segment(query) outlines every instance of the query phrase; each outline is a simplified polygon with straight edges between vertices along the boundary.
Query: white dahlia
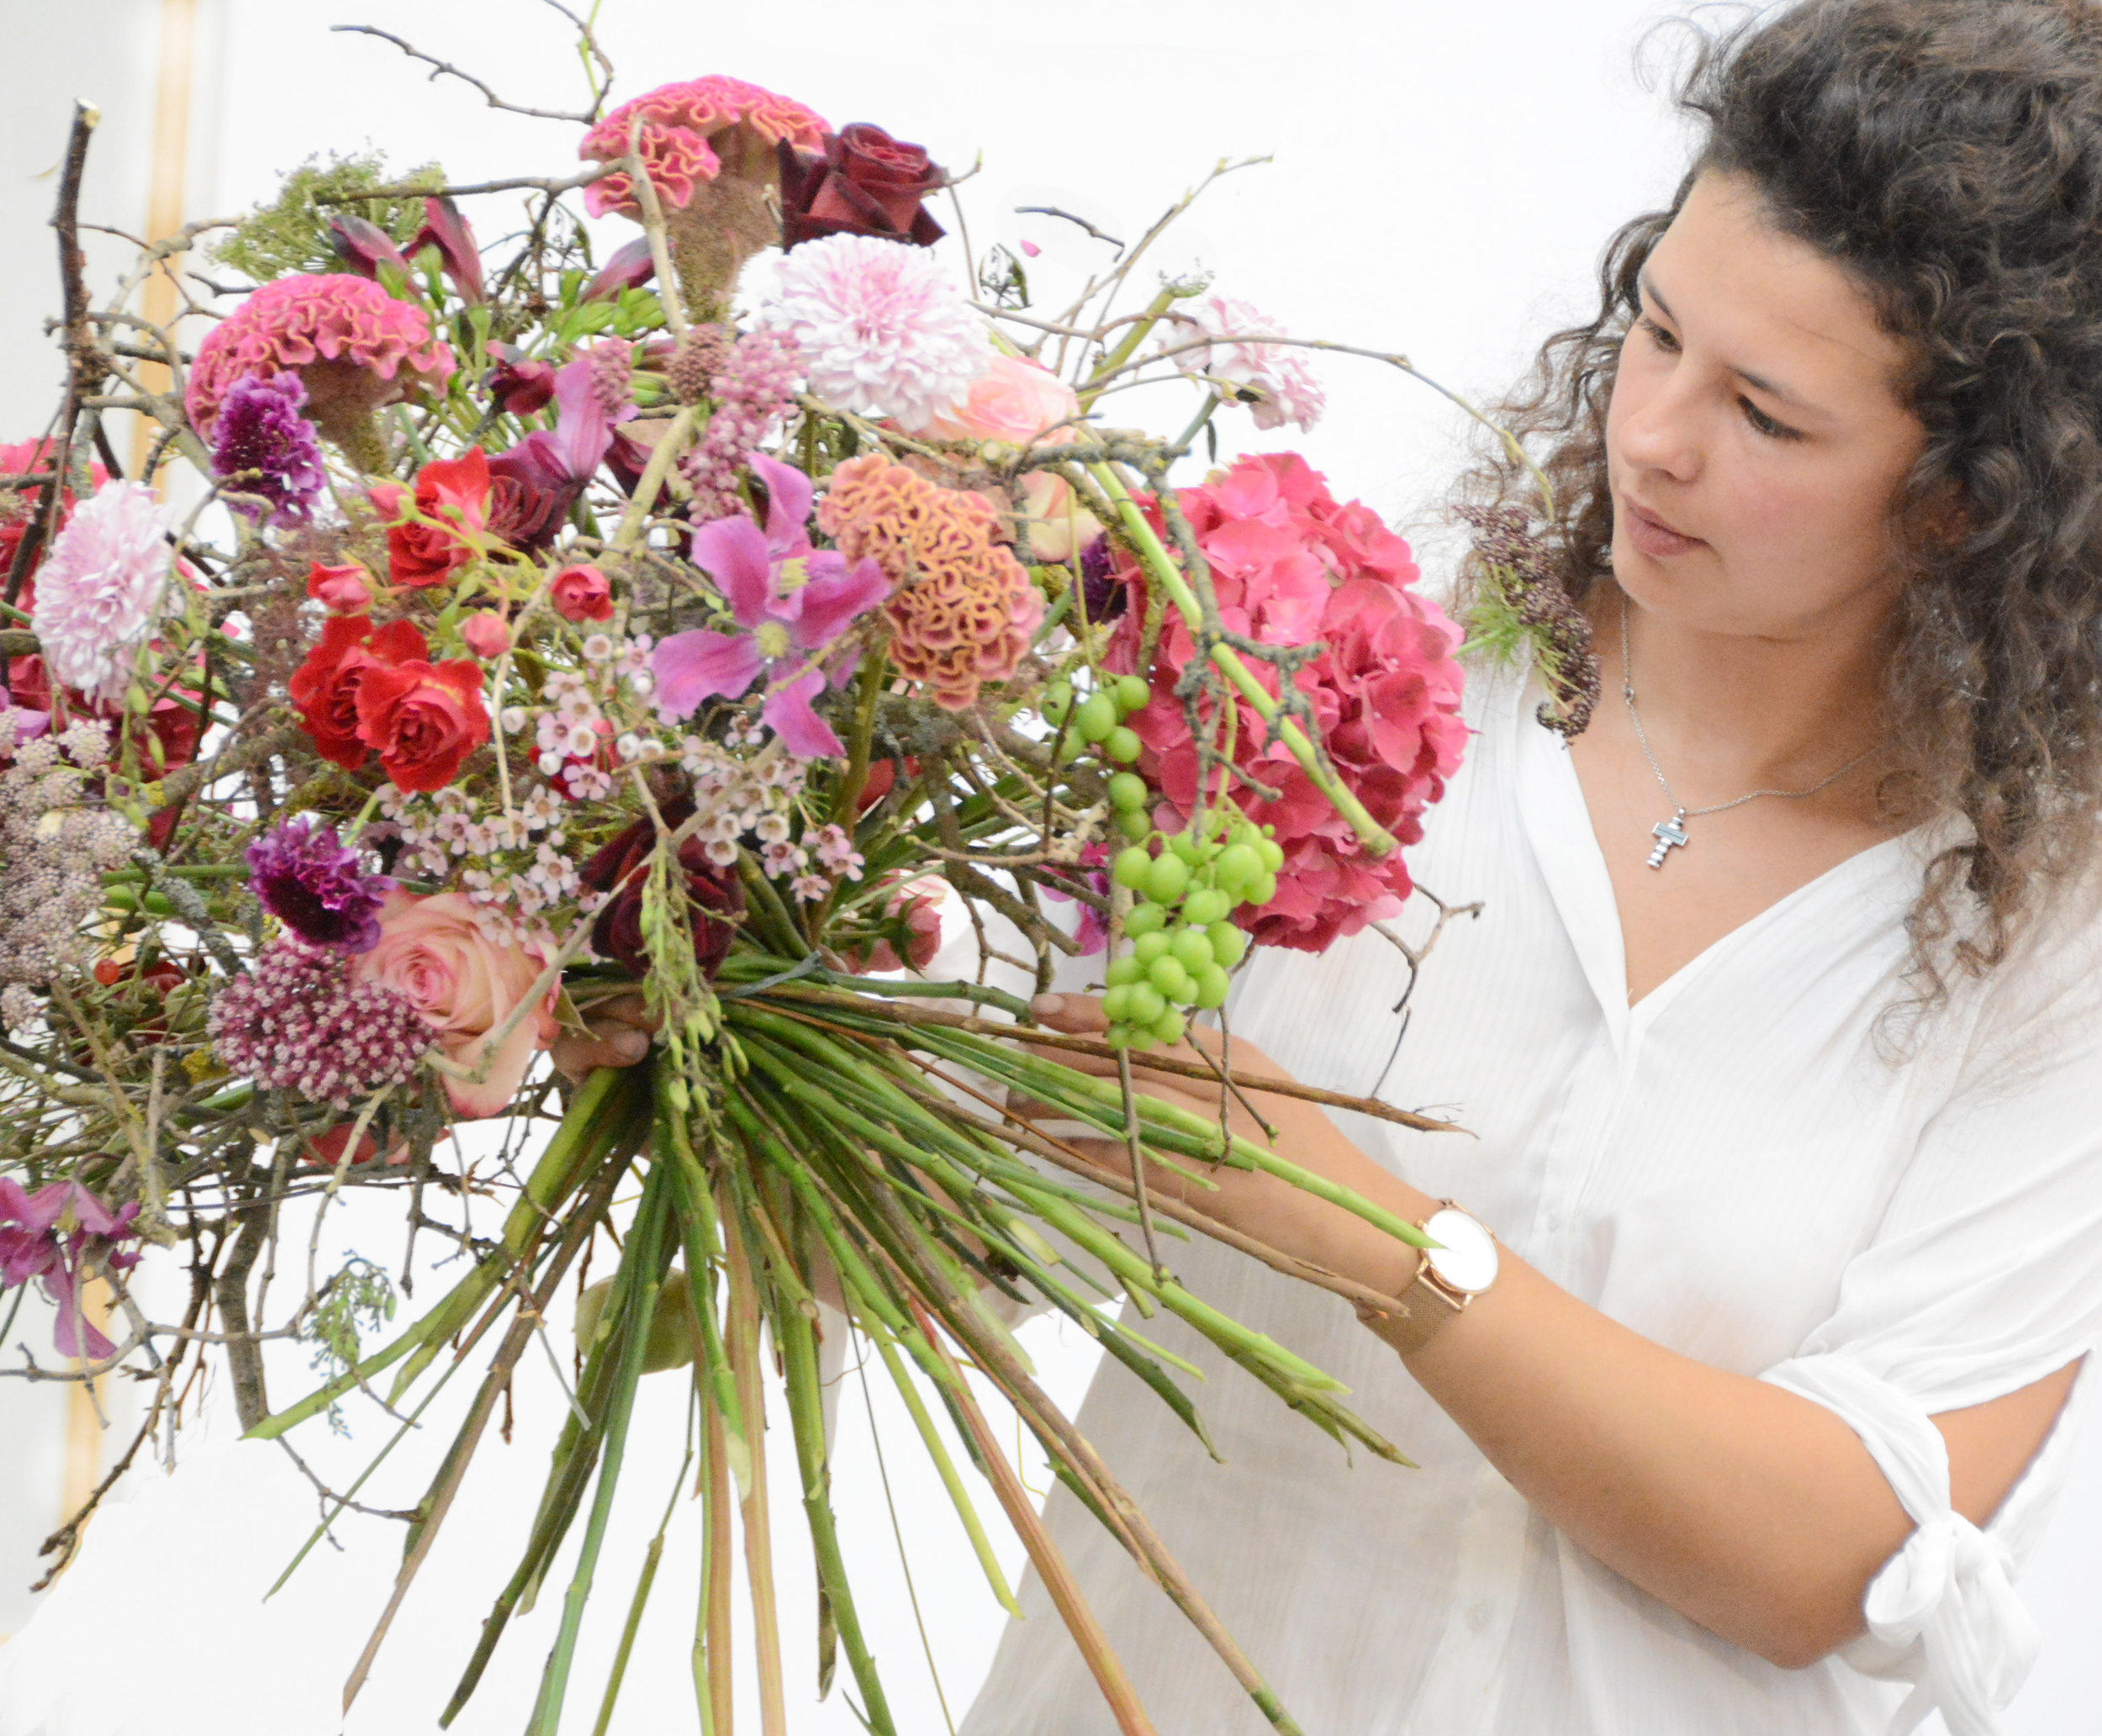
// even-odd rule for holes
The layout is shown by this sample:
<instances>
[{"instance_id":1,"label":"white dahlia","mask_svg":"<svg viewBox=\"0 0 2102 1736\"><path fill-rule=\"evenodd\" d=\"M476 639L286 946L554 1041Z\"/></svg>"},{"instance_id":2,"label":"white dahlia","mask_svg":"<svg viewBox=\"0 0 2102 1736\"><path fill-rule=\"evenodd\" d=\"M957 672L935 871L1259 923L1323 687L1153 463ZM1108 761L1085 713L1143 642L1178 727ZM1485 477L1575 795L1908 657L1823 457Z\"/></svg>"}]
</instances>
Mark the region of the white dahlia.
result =
<instances>
[{"instance_id":1,"label":"white dahlia","mask_svg":"<svg viewBox=\"0 0 2102 1736\"><path fill-rule=\"evenodd\" d=\"M842 234L802 243L782 256L774 285L759 309L758 322L795 336L811 393L837 410L891 419L911 429L964 398L992 358L987 325L953 285L952 269L924 248L893 240Z\"/></svg>"},{"instance_id":2,"label":"white dahlia","mask_svg":"<svg viewBox=\"0 0 2102 1736\"><path fill-rule=\"evenodd\" d=\"M151 487L112 479L74 511L37 571L31 623L53 683L110 704L122 700L136 657L161 615L173 555L165 536L166 513Z\"/></svg>"}]
</instances>

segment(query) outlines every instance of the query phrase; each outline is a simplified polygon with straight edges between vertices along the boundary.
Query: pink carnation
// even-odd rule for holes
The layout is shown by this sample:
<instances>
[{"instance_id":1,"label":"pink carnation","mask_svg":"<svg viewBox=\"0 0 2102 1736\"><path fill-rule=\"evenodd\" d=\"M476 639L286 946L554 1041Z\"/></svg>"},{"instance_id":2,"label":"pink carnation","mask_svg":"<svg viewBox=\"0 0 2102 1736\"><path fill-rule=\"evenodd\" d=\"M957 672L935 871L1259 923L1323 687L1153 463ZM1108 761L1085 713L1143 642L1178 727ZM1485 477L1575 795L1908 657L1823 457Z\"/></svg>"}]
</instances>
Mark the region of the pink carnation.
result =
<instances>
[{"instance_id":1,"label":"pink carnation","mask_svg":"<svg viewBox=\"0 0 2102 1736\"><path fill-rule=\"evenodd\" d=\"M1321 476L1293 453L1243 457L1214 484L1185 490L1177 497L1211 567L1225 625L1265 645L1322 644L1322 652L1297 673L1296 684L1309 700L1329 756L1347 789L1406 847L1422 837L1421 815L1459 766L1467 734L1460 714L1463 674L1453 657L1461 630L1410 588L1418 575L1407 545L1360 503L1336 503ZM1235 762L1280 794L1273 802L1240 788L1233 797L1258 823L1271 826L1286 856L1273 900L1237 918L1259 942L1313 952L1399 911L1413 885L1401 850L1376 859L1245 702L1239 702ZM1138 768L1184 817L1195 804L1198 758L1174 683L1196 647L1180 619L1171 613L1157 653L1152 701L1127 720L1145 744ZM1133 670L1145 609L1133 606L1122 617L1106 663L1118 671ZM1129 569L1127 582L1143 588L1143 576Z\"/></svg>"},{"instance_id":2,"label":"pink carnation","mask_svg":"<svg viewBox=\"0 0 2102 1736\"><path fill-rule=\"evenodd\" d=\"M264 378L288 370L298 372L308 391L313 419L339 444L370 410L404 397L412 380L441 388L455 370L450 346L434 335L425 311L388 295L376 283L348 273L291 275L264 285L203 339L190 375L187 400L190 421L202 438L211 440L221 404L235 383L248 373Z\"/></svg>"},{"instance_id":3,"label":"pink carnation","mask_svg":"<svg viewBox=\"0 0 2102 1736\"><path fill-rule=\"evenodd\" d=\"M811 150L821 150L827 124L806 106L743 81L720 75L662 86L616 108L590 128L579 146L579 157L602 161L617 161L630 152L630 120L640 114L643 123L636 145L663 205L681 210L690 203L697 185L716 179L732 142L722 136L738 128L749 136L737 143L763 147L767 161L780 140ZM622 170L593 182L585 193L589 214L641 215L631 176Z\"/></svg>"}]
</instances>

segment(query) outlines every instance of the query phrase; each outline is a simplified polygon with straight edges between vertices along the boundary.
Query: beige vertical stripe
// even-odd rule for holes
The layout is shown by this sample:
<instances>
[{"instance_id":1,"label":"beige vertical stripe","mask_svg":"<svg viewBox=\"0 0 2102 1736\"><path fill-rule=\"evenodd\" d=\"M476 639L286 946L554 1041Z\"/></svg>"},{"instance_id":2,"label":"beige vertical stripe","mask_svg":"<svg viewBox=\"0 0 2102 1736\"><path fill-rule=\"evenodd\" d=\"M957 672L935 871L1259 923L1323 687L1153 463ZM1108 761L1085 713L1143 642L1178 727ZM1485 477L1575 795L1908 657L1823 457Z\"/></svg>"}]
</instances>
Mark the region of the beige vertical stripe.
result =
<instances>
[{"instance_id":1,"label":"beige vertical stripe","mask_svg":"<svg viewBox=\"0 0 2102 1736\"><path fill-rule=\"evenodd\" d=\"M155 241L178 231L183 222L198 0L163 0L145 237ZM164 328L173 317L177 303L173 273L181 268L182 256L170 257L145 287L141 306L145 319ZM129 469L134 478L141 479L156 426L141 415L135 425ZM151 391L166 390L170 377L165 367L151 363L141 365L140 376Z\"/></svg>"},{"instance_id":2,"label":"beige vertical stripe","mask_svg":"<svg viewBox=\"0 0 2102 1736\"><path fill-rule=\"evenodd\" d=\"M70 1519L87 1501L103 1475L103 1428L90 1382L69 1386L66 1446L60 1522ZM98 1330L106 1329L110 1317L112 1294L105 1280L93 1279L81 1286L78 1293L82 1317Z\"/></svg>"}]
</instances>

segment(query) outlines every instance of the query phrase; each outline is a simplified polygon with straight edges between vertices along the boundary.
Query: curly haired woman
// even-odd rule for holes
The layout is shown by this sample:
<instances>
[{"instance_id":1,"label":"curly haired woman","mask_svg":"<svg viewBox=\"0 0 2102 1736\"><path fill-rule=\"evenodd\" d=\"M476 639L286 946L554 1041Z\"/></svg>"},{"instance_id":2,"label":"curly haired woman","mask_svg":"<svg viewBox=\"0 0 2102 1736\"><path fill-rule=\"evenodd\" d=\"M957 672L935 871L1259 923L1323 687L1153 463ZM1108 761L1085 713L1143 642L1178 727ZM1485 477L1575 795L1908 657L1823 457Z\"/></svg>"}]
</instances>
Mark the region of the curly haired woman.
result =
<instances>
[{"instance_id":1,"label":"curly haired woman","mask_svg":"<svg viewBox=\"0 0 2102 1736\"><path fill-rule=\"evenodd\" d=\"M1428 1136L1273 1098L1278 1148L1429 1231L1444 1247L1427 1258L1314 1197L1224 1169L1202 1210L1396 1304L1360 1311L1207 1244L1174 1250L1196 1289L1331 1369L1422 1469L1344 1468L1335 1449L1229 1369L1209 1387L1206 1414L1223 1467L1117 1369L1105 1369L1079 1420L1305 1729L1336 1736L1734 1736L1906 1730L1938 1706L1953 1736L1992 1732L2036 1649L2012 1580L2062 1479L2072 1398L2102 1306L2102 11L2073 0L1816 0L1746 24L1703 55L1682 98L1706 137L1672 208L1623 229L1606 253L1599 318L1545 346L1534 390L1509 414L1556 487L1546 552L1598 649L1603 699L1573 744L1539 726L1540 681L1487 675L1470 697L1476 742L1417 858L1422 881L1486 908L1444 933L1403 1036L1392 1011L1409 966L1379 935L1253 966L1232 1002L1235 1063L1407 1104L1435 1094L1476 1137ZM1265 1719L1106 1534L1061 1490L1052 1528L1143 1699L1176 1734L1261 1730ZM1072 1736L1112 1728L1033 1583L966 1736ZM1099 1004L1069 995L1038 1009L1065 1030L1100 1028ZM1471 498L1496 509L1532 498L1526 475L1498 470ZM1207 1347L1155 1321L1169 1348L1212 1369Z\"/></svg>"}]
</instances>

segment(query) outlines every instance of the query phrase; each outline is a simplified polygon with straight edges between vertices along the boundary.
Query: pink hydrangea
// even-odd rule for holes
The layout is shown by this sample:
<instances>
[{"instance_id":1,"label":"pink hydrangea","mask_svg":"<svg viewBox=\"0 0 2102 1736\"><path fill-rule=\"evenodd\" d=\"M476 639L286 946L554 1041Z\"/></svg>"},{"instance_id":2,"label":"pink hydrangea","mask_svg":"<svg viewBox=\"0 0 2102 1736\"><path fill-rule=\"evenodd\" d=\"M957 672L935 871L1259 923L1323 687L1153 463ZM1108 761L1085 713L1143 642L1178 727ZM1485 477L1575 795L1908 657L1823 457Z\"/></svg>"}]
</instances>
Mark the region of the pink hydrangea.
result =
<instances>
[{"instance_id":1,"label":"pink hydrangea","mask_svg":"<svg viewBox=\"0 0 2102 1736\"><path fill-rule=\"evenodd\" d=\"M225 394L245 374L267 377L288 370L298 372L309 397L311 415L324 431L339 441L371 410L403 397L412 381L441 388L456 368L450 346L435 336L425 310L390 296L375 282L346 273L291 275L265 284L204 338L191 372L186 399L191 423L203 439L211 440Z\"/></svg>"},{"instance_id":2,"label":"pink hydrangea","mask_svg":"<svg viewBox=\"0 0 2102 1736\"><path fill-rule=\"evenodd\" d=\"M1211 294L1168 314L1165 348L1174 351L1175 364L1186 373L1204 375L1250 406L1256 427L1268 430L1293 421L1302 432L1312 430L1325 409L1325 393L1302 352L1273 342L1249 341L1244 334L1282 335L1283 325L1245 301ZM1186 348L1202 338L1213 340Z\"/></svg>"},{"instance_id":3,"label":"pink hydrangea","mask_svg":"<svg viewBox=\"0 0 2102 1736\"><path fill-rule=\"evenodd\" d=\"M1405 847L1421 839L1423 810L1439 799L1460 760L1467 734L1460 713L1463 673L1453 657L1461 630L1412 587L1418 574L1407 545L1362 504L1335 502L1321 476L1293 453L1243 457L1215 483L1182 491L1178 499L1211 567L1225 625L1265 644L1323 646L1296 675L1342 782ZM1236 918L1261 943L1318 952L1373 921L1397 915L1413 886L1402 850L1376 859L1245 701L1238 701L1235 762L1279 795L1271 801L1241 787L1233 798L1259 823L1271 826L1286 857L1275 899ZM1152 701L1128 720L1144 745L1138 768L1180 817L1196 803L1197 756L1174 683L1196 647L1186 627L1173 612L1157 652ZM1133 670L1145 609L1136 605L1122 618L1106 663L1121 673ZM1125 580L1143 590L1143 577L1131 568Z\"/></svg>"},{"instance_id":4,"label":"pink hydrangea","mask_svg":"<svg viewBox=\"0 0 2102 1736\"><path fill-rule=\"evenodd\" d=\"M780 140L811 150L821 150L827 124L806 106L746 82L721 75L662 86L617 108L590 128L579 146L580 158L615 161L629 154L631 119L640 114L642 123L636 146L661 203L668 209L682 209L691 202L696 186L716 178L733 141L722 137L737 129L749 136L735 142L763 148L768 159ZM594 182L586 192L586 208L592 216L641 214L631 176L622 170Z\"/></svg>"}]
</instances>

